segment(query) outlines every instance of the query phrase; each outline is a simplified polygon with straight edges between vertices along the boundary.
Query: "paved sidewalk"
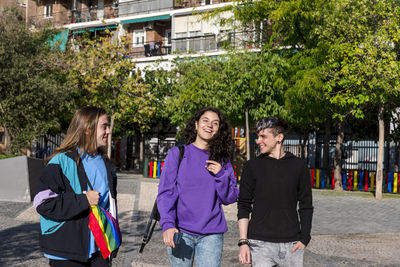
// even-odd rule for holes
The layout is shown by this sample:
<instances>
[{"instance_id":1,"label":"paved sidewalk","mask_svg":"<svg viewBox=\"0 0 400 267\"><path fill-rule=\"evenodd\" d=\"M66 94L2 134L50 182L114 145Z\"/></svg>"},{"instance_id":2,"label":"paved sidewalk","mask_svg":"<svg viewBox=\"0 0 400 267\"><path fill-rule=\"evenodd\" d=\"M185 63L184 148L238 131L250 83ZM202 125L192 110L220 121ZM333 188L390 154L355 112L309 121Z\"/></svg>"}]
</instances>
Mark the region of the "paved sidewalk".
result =
<instances>
[{"instance_id":1,"label":"paved sidewalk","mask_svg":"<svg viewBox=\"0 0 400 267\"><path fill-rule=\"evenodd\" d=\"M349 196L335 196L319 191L314 191L314 205L315 209L313 222L312 239L305 253L305 266L400 266L400 255L398 251L400 247L400 199L390 199L377 201L369 197L355 195ZM162 231L157 225L151 241L146 247L143 254L138 253L143 232L157 192L158 182L154 179L144 179L139 175L120 173L118 187L118 204L121 228L123 236L123 243L117 258L113 261L113 266L120 267L141 266L146 267L169 266L166 250L162 242ZM38 239L39 231L38 216L30 203L0 202L0 266L48 266L48 262L39 250ZM228 222L229 230L224 236L224 249L222 263L223 267L240 266L237 261L237 242L236 205L225 206L225 212Z\"/></svg>"}]
</instances>

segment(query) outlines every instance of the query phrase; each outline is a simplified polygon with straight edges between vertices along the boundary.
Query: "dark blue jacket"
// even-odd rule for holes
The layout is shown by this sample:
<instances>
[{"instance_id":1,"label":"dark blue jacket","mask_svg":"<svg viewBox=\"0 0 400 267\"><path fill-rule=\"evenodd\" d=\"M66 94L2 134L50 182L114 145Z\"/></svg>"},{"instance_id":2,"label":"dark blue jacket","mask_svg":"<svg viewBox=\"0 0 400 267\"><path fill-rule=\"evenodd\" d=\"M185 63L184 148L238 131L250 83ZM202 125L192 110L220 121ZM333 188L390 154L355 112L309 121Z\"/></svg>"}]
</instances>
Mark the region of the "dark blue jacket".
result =
<instances>
[{"instance_id":1,"label":"dark blue jacket","mask_svg":"<svg viewBox=\"0 0 400 267\"><path fill-rule=\"evenodd\" d=\"M49 162L40 177L36 195L34 199L34 205L37 211L40 215L40 224L41 228L40 239L40 245L43 252L52 255L82 262L86 262L88 259L89 227L88 229L90 207L86 195L81 192L86 191L87 185L87 177L81 162L79 169L75 160L78 158L78 151L72 152L65 152L55 155ZM115 168L109 160L104 159L107 172L108 182L110 194L110 212L117 220L116 195L116 190L117 182Z\"/></svg>"}]
</instances>

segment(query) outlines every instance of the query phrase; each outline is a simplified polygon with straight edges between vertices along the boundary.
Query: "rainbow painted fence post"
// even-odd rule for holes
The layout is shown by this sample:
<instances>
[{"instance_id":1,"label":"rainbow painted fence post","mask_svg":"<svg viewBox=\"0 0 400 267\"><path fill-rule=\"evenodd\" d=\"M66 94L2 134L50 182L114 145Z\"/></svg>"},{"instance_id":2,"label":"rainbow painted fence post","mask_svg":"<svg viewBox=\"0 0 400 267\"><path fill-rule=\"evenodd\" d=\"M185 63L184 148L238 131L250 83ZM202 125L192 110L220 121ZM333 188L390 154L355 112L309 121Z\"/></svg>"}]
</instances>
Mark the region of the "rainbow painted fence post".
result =
<instances>
[{"instance_id":1,"label":"rainbow painted fence post","mask_svg":"<svg viewBox=\"0 0 400 267\"><path fill-rule=\"evenodd\" d=\"M311 187L315 187L315 169L311 169Z\"/></svg>"},{"instance_id":2,"label":"rainbow painted fence post","mask_svg":"<svg viewBox=\"0 0 400 267\"><path fill-rule=\"evenodd\" d=\"M320 188L320 169L316 169L315 173L316 171L316 188Z\"/></svg>"},{"instance_id":3,"label":"rainbow painted fence post","mask_svg":"<svg viewBox=\"0 0 400 267\"><path fill-rule=\"evenodd\" d=\"M368 191L369 177L369 172L367 171L365 171L364 178L364 191Z\"/></svg>"},{"instance_id":4,"label":"rainbow painted fence post","mask_svg":"<svg viewBox=\"0 0 400 267\"><path fill-rule=\"evenodd\" d=\"M323 190L326 186L325 175L325 170L322 169L321 172L321 187Z\"/></svg>"},{"instance_id":5,"label":"rainbow painted fence post","mask_svg":"<svg viewBox=\"0 0 400 267\"><path fill-rule=\"evenodd\" d=\"M370 191L374 191L375 181L375 172L371 172L370 175Z\"/></svg>"},{"instance_id":6,"label":"rainbow painted fence post","mask_svg":"<svg viewBox=\"0 0 400 267\"><path fill-rule=\"evenodd\" d=\"M359 173L359 178L358 180L359 184L358 189L359 191L363 191L364 177L364 173L365 172L361 171Z\"/></svg>"},{"instance_id":7,"label":"rainbow painted fence post","mask_svg":"<svg viewBox=\"0 0 400 267\"><path fill-rule=\"evenodd\" d=\"M344 169L342 172L342 184L343 190L346 190L347 184L346 172Z\"/></svg>"},{"instance_id":8,"label":"rainbow painted fence post","mask_svg":"<svg viewBox=\"0 0 400 267\"><path fill-rule=\"evenodd\" d=\"M150 178L159 178L161 175L162 170L164 165L164 161L151 161L149 162L148 171L149 169L148 176Z\"/></svg>"},{"instance_id":9,"label":"rainbow painted fence post","mask_svg":"<svg viewBox=\"0 0 400 267\"><path fill-rule=\"evenodd\" d=\"M390 194L393 190L393 181L394 177L393 172L390 172L386 175L388 176L387 181L388 179L387 186L387 190Z\"/></svg>"},{"instance_id":10,"label":"rainbow painted fence post","mask_svg":"<svg viewBox=\"0 0 400 267\"><path fill-rule=\"evenodd\" d=\"M354 171L353 180L353 190L357 190L358 182L358 171Z\"/></svg>"}]
</instances>

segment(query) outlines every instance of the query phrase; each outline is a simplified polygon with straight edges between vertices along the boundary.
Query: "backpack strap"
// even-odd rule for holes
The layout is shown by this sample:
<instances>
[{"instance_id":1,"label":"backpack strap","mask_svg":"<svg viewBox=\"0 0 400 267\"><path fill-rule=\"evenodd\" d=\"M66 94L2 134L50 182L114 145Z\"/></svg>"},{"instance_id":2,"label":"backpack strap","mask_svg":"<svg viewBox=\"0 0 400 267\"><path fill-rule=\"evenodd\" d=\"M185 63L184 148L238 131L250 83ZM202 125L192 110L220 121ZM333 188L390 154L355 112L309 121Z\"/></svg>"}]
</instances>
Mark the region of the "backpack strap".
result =
<instances>
[{"instance_id":1,"label":"backpack strap","mask_svg":"<svg viewBox=\"0 0 400 267\"><path fill-rule=\"evenodd\" d=\"M156 197L150 217L146 226L145 234L144 234L141 246L138 253L142 253L146 244L149 242L152 236L157 221L160 221L160 216L157 205L157 199ZM178 162L178 166L177 171L178 171L182 160L184 155L185 148L183 144L178 144L177 147L178 147L180 152Z\"/></svg>"},{"instance_id":2,"label":"backpack strap","mask_svg":"<svg viewBox=\"0 0 400 267\"><path fill-rule=\"evenodd\" d=\"M179 144L177 145L178 147L180 152L179 156L178 165L178 171L180 166L180 165L184 155L185 148L183 144Z\"/></svg>"}]
</instances>

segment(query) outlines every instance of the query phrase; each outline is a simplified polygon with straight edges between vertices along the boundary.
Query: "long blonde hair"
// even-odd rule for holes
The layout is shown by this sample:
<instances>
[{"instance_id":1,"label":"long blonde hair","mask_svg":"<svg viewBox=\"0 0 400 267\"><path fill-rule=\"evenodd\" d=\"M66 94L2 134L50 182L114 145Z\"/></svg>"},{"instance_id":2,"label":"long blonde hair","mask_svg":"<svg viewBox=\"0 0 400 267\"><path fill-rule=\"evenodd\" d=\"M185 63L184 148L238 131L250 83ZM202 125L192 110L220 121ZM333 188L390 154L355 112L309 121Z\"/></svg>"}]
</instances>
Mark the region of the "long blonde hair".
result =
<instances>
[{"instance_id":1,"label":"long blonde hair","mask_svg":"<svg viewBox=\"0 0 400 267\"><path fill-rule=\"evenodd\" d=\"M91 155L98 153L104 157L106 155L103 148L97 148L97 126L100 116L108 114L105 109L97 107L88 107L83 107L77 110L74 115L69 125L65 138L62 142L60 146L54 152L46 161L46 163L52 159L56 154L64 152L69 152L74 151L80 148L79 156L76 160L78 163L83 152L87 153Z\"/></svg>"}]
</instances>

